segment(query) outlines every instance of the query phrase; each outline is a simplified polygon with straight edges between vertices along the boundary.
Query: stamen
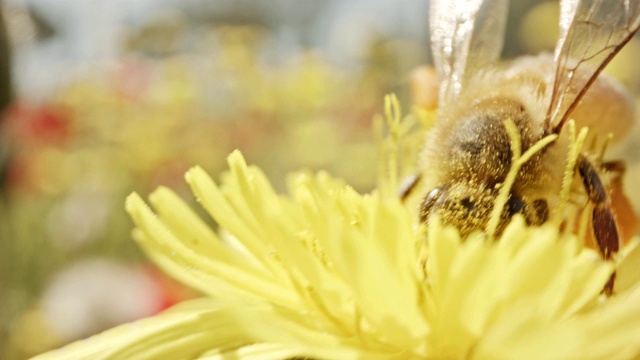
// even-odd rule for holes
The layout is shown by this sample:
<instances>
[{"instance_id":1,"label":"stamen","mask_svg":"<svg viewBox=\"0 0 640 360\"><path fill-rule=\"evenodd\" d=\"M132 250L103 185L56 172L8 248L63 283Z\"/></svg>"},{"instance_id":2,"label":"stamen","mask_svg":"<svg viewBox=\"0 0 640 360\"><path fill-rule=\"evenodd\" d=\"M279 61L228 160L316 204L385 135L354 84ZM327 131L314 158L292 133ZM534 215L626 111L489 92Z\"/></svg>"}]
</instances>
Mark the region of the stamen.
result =
<instances>
[{"instance_id":1,"label":"stamen","mask_svg":"<svg viewBox=\"0 0 640 360\"><path fill-rule=\"evenodd\" d=\"M554 134L549 135L540 140L531 147L521 156L521 140L519 131L512 119L508 118L504 122L505 129L510 139L510 146L512 154L512 164L510 170L505 179L504 183L500 186L500 190L493 207L486 230L490 238L494 238L496 232L501 219L501 215L509 198L511 189L521 167L525 163L536 153L540 151L549 144L553 142L557 139L558 135Z\"/></svg>"},{"instance_id":2,"label":"stamen","mask_svg":"<svg viewBox=\"0 0 640 360\"><path fill-rule=\"evenodd\" d=\"M397 189L398 185L397 175L398 177L398 147L401 134L400 128L401 116L401 112L399 102L397 98L394 94L386 95L384 99L385 105L385 115L390 133L390 143L388 162L388 175L390 189Z\"/></svg>"},{"instance_id":3,"label":"stamen","mask_svg":"<svg viewBox=\"0 0 640 360\"><path fill-rule=\"evenodd\" d=\"M599 162L602 162L607 149L613 138L613 134L609 133L606 138L602 146L598 159Z\"/></svg>"},{"instance_id":4,"label":"stamen","mask_svg":"<svg viewBox=\"0 0 640 360\"><path fill-rule=\"evenodd\" d=\"M584 142L588 133L588 128L584 126L576 137L576 128L574 120L570 120L566 123L569 129L569 138L570 142L569 147L569 153L567 159L567 164L564 172L560 197L560 203L553 220L553 225L559 227L563 220L566 207L570 200L570 194L572 182L573 182L575 166Z\"/></svg>"}]
</instances>

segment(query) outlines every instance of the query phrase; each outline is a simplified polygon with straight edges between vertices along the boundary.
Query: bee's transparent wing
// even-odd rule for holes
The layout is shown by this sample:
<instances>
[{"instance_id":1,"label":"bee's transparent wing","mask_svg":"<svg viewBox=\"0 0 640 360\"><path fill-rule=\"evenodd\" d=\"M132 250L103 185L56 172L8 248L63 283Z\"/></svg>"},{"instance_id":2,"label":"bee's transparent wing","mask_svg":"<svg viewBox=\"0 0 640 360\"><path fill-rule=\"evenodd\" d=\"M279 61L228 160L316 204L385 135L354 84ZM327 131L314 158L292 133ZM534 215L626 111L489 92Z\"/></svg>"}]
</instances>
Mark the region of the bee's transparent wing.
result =
<instances>
[{"instance_id":1,"label":"bee's transparent wing","mask_svg":"<svg viewBox=\"0 0 640 360\"><path fill-rule=\"evenodd\" d=\"M446 106L458 96L467 79L479 69L498 60L502 49L507 13L508 0L431 0L430 17L430 27L432 50L435 68L440 82L439 101L440 107Z\"/></svg>"},{"instance_id":2,"label":"bee's transparent wing","mask_svg":"<svg viewBox=\"0 0 640 360\"><path fill-rule=\"evenodd\" d=\"M551 102L546 119L548 127L552 127L554 132L559 132L573 110L578 104L585 92L603 69L618 52L633 36L640 25L640 0L561 0L560 38L555 49L556 74L552 91Z\"/></svg>"}]
</instances>

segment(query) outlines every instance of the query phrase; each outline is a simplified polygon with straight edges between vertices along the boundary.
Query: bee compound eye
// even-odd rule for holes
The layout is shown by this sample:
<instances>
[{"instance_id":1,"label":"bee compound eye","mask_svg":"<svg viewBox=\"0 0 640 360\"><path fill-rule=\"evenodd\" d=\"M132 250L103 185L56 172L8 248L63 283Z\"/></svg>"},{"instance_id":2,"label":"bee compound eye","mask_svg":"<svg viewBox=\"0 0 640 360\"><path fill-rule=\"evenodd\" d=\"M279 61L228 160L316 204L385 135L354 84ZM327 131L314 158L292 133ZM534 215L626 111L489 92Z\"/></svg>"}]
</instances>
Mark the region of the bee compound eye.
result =
<instances>
[{"instance_id":1,"label":"bee compound eye","mask_svg":"<svg viewBox=\"0 0 640 360\"><path fill-rule=\"evenodd\" d=\"M469 155L476 156L480 155L484 147L482 142L477 140L469 140L462 142L459 146L460 150L464 153Z\"/></svg>"}]
</instances>

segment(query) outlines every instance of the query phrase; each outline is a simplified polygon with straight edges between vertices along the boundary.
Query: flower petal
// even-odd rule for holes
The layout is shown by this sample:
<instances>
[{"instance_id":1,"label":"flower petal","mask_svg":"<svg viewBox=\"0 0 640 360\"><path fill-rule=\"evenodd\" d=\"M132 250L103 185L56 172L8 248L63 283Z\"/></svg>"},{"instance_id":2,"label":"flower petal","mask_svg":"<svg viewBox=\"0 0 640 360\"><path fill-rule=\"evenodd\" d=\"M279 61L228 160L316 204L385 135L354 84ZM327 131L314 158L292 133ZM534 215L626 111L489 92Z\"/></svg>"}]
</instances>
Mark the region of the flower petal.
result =
<instances>
[{"instance_id":1,"label":"flower petal","mask_svg":"<svg viewBox=\"0 0 640 360\"><path fill-rule=\"evenodd\" d=\"M212 348L218 348L225 349L236 348L252 341L233 320L233 314L213 300L204 300L196 300L174 308L157 316L117 327L85 340L79 341L61 349L43 354L34 358L38 360L97 359L147 359L196 357Z\"/></svg>"}]
</instances>

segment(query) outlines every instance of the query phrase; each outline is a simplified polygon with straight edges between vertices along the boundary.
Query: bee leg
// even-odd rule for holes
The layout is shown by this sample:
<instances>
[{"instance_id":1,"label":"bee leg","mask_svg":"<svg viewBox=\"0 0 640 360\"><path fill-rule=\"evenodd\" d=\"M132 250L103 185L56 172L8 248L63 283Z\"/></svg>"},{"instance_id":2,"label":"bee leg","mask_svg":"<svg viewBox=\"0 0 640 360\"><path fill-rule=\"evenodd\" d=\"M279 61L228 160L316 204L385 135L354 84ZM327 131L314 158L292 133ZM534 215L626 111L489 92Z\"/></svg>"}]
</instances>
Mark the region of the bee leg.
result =
<instances>
[{"instance_id":1,"label":"bee leg","mask_svg":"<svg viewBox=\"0 0 640 360\"><path fill-rule=\"evenodd\" d=\"M626 164L621 160L612 160L602 163L602 167L605 171L614 173L615 178L623 177L626 171Z\"/></svg>"},{"instance_id":2,"label":"bee leg","mask_svg":"<svg viewBox=\"0 0 640 360\"><path fill-rule=\"evenodd\" d=\"M595 166L585 156L580 155L577 166L589 199L594 205L592 216L593 229L595 238L603 258L606 260L611 260L614 254L618 252L619 248L619 235L615 219L610 204L610 199ZM607 296L612 294L616 275L614 271L604 288L603 291Z\"/></svg>"},{"instance_id":3,"label":"bee leg","mask_svg":"<svg viewBox=\"0 0 640 360\"><path fill-rule=\"evenodd\" d=\"M610 174L610 180L607 185L609 192L610 201L617 223L621 243L628 241L640 231L640 217L634 208L632 203L626 194L623 178L626 171L625 163L621 160L603 162L601 167Z\"/></svg>"},{"instance_id":4,"label":"bee leg","mask_svg":"<svg viewBox=\"0 0 640 360\"><path fill-rule=\"evenodd\" d=\"M427 195L423 200L420 206L420 223L427 223L429 217L433 208L436 203L440 198L445 191L445 188L439 188L434 189L430 192Z\"/></svg>"},{"instance_id":5,"label":"bee leg","mask_svg":"<svg viewBox=\"0 0 640 360\"><path fill-rule=\"evenodd\" d=\"M398 190L398 195L402 201L406 200L416 188L421 179L421 175L416 174L407 177L403 181Z\"/></svg>"}]
</instances>

